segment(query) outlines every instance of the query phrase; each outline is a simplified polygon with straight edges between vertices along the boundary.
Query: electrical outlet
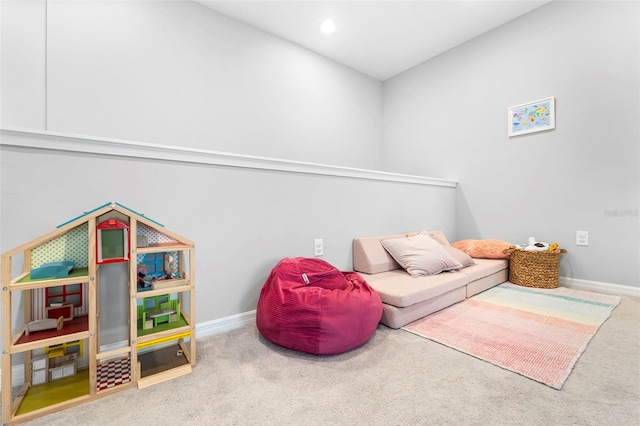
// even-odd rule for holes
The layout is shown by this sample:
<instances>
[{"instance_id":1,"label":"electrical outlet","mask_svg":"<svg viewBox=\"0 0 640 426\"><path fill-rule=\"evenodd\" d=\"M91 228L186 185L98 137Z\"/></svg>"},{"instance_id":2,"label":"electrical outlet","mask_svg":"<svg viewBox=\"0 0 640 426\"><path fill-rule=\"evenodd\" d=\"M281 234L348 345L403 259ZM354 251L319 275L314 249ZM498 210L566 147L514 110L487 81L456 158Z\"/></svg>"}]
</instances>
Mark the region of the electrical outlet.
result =
<instances>
[{"instance_id":1,"label":"electrical outlet","mask_svg":"<svg viewBox=\"0 0 640 426\"><path fill-rule=\"evenodd\" d=\"M314 239L314 255L317 256L322 256L323 254L323 239Z\"/></svg>"},{"instance_id":2,"label":"electrical outlet","mask_svg":"<svg viewBox=\"0 0 640 426\"><path fill-rule=\"evenodd\" d=\"M589 238L588 231L576 231L576 245L581 246L588 246L589 244Z\"/></svg>"}]
</instances>

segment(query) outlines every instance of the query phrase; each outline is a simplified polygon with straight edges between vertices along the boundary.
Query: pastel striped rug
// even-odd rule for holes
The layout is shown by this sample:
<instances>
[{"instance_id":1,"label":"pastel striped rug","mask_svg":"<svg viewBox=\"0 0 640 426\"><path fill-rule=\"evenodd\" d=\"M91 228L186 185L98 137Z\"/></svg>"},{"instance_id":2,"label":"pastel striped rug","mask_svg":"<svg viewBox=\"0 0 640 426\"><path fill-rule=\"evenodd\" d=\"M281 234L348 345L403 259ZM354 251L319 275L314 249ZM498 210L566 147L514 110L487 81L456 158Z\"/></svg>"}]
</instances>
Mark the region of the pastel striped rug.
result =
<instances>
[{"instance_id":1,"label":"pastel striped rug","mask_svg":"<svg viewBox=\"0 0 640 426\"><path fill-rule=\"evenodd\" d=\"M593 293L561 287L554 289L535 289L504 283L450 307L407 325L402 329L445 345L545 384L556 389L561 389L575 364L599 328L607 319L620 301L620 297Z\"/></svg>"}]
</instances>

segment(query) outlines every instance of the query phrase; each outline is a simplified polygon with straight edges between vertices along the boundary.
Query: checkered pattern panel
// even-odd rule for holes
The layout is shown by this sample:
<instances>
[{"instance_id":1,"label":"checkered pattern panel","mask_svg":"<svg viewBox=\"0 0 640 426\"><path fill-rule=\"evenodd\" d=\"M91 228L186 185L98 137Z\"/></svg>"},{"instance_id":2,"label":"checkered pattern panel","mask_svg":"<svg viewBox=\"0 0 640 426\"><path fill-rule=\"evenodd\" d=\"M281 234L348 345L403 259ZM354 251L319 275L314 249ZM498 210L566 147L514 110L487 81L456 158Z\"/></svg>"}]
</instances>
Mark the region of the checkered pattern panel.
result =
<instances>
[{"instance_id":1,"label":"checkered pattern panel","mask_svg":"<svg viewBox=\"0 0 640 426\"><path fill-rule=\"evenodd\" d=\"M126 358L103 364L97 367L97 390L99 391L112 388L118 385L130 382L130 358Z\"/></svg>"}]
</instances>

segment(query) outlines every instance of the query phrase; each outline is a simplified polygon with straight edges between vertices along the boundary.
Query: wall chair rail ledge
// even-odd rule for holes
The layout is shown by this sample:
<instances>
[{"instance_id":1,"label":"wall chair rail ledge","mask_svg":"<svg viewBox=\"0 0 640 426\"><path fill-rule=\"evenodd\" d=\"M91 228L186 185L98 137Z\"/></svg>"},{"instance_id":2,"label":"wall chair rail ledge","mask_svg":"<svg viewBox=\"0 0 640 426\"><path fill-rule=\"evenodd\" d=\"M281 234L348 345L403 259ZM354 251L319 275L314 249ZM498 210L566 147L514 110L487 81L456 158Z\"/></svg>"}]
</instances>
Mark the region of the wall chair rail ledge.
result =
<instances>
[{"instance_id":1,"label":"wall chair rail ledge","mask_svg":"<svg viewBox=\"0 0 640 426\"><path fill-rule=\"evenodd\" d=\"M0 145L26 148L117 156L222 166L330 176L434 186L455 188L458 181L428 177L313 163L239 154L134 141L70 134L48 131L0 126Z\"/></svg>"}]
</instances>

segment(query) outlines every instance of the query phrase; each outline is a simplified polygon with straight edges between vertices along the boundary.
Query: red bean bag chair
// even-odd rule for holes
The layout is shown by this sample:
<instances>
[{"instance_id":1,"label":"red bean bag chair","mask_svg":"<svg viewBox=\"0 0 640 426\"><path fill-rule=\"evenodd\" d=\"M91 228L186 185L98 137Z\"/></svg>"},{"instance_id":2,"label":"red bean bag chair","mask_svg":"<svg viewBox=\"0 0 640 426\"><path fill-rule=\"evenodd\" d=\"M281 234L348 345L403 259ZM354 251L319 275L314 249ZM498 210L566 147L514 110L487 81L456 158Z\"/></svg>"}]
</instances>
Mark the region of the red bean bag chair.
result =
<instances>
[{"instance_id":1,"label":"red bean bag chair","mask_svg":"<svg viewBox=\"0 0 640 426\"><path fill-rule=\"evenodd\" d=\"M382 302L376 291L368 285L362 277L354 272L342 272L323 260L315 258L284 258L274 267L262 288L257 306L256 319L257 328L266 339L279 346L316 355L331 355L345 352L363 344L372 336L382 315Z\"/></svg>"}]
</instances>

